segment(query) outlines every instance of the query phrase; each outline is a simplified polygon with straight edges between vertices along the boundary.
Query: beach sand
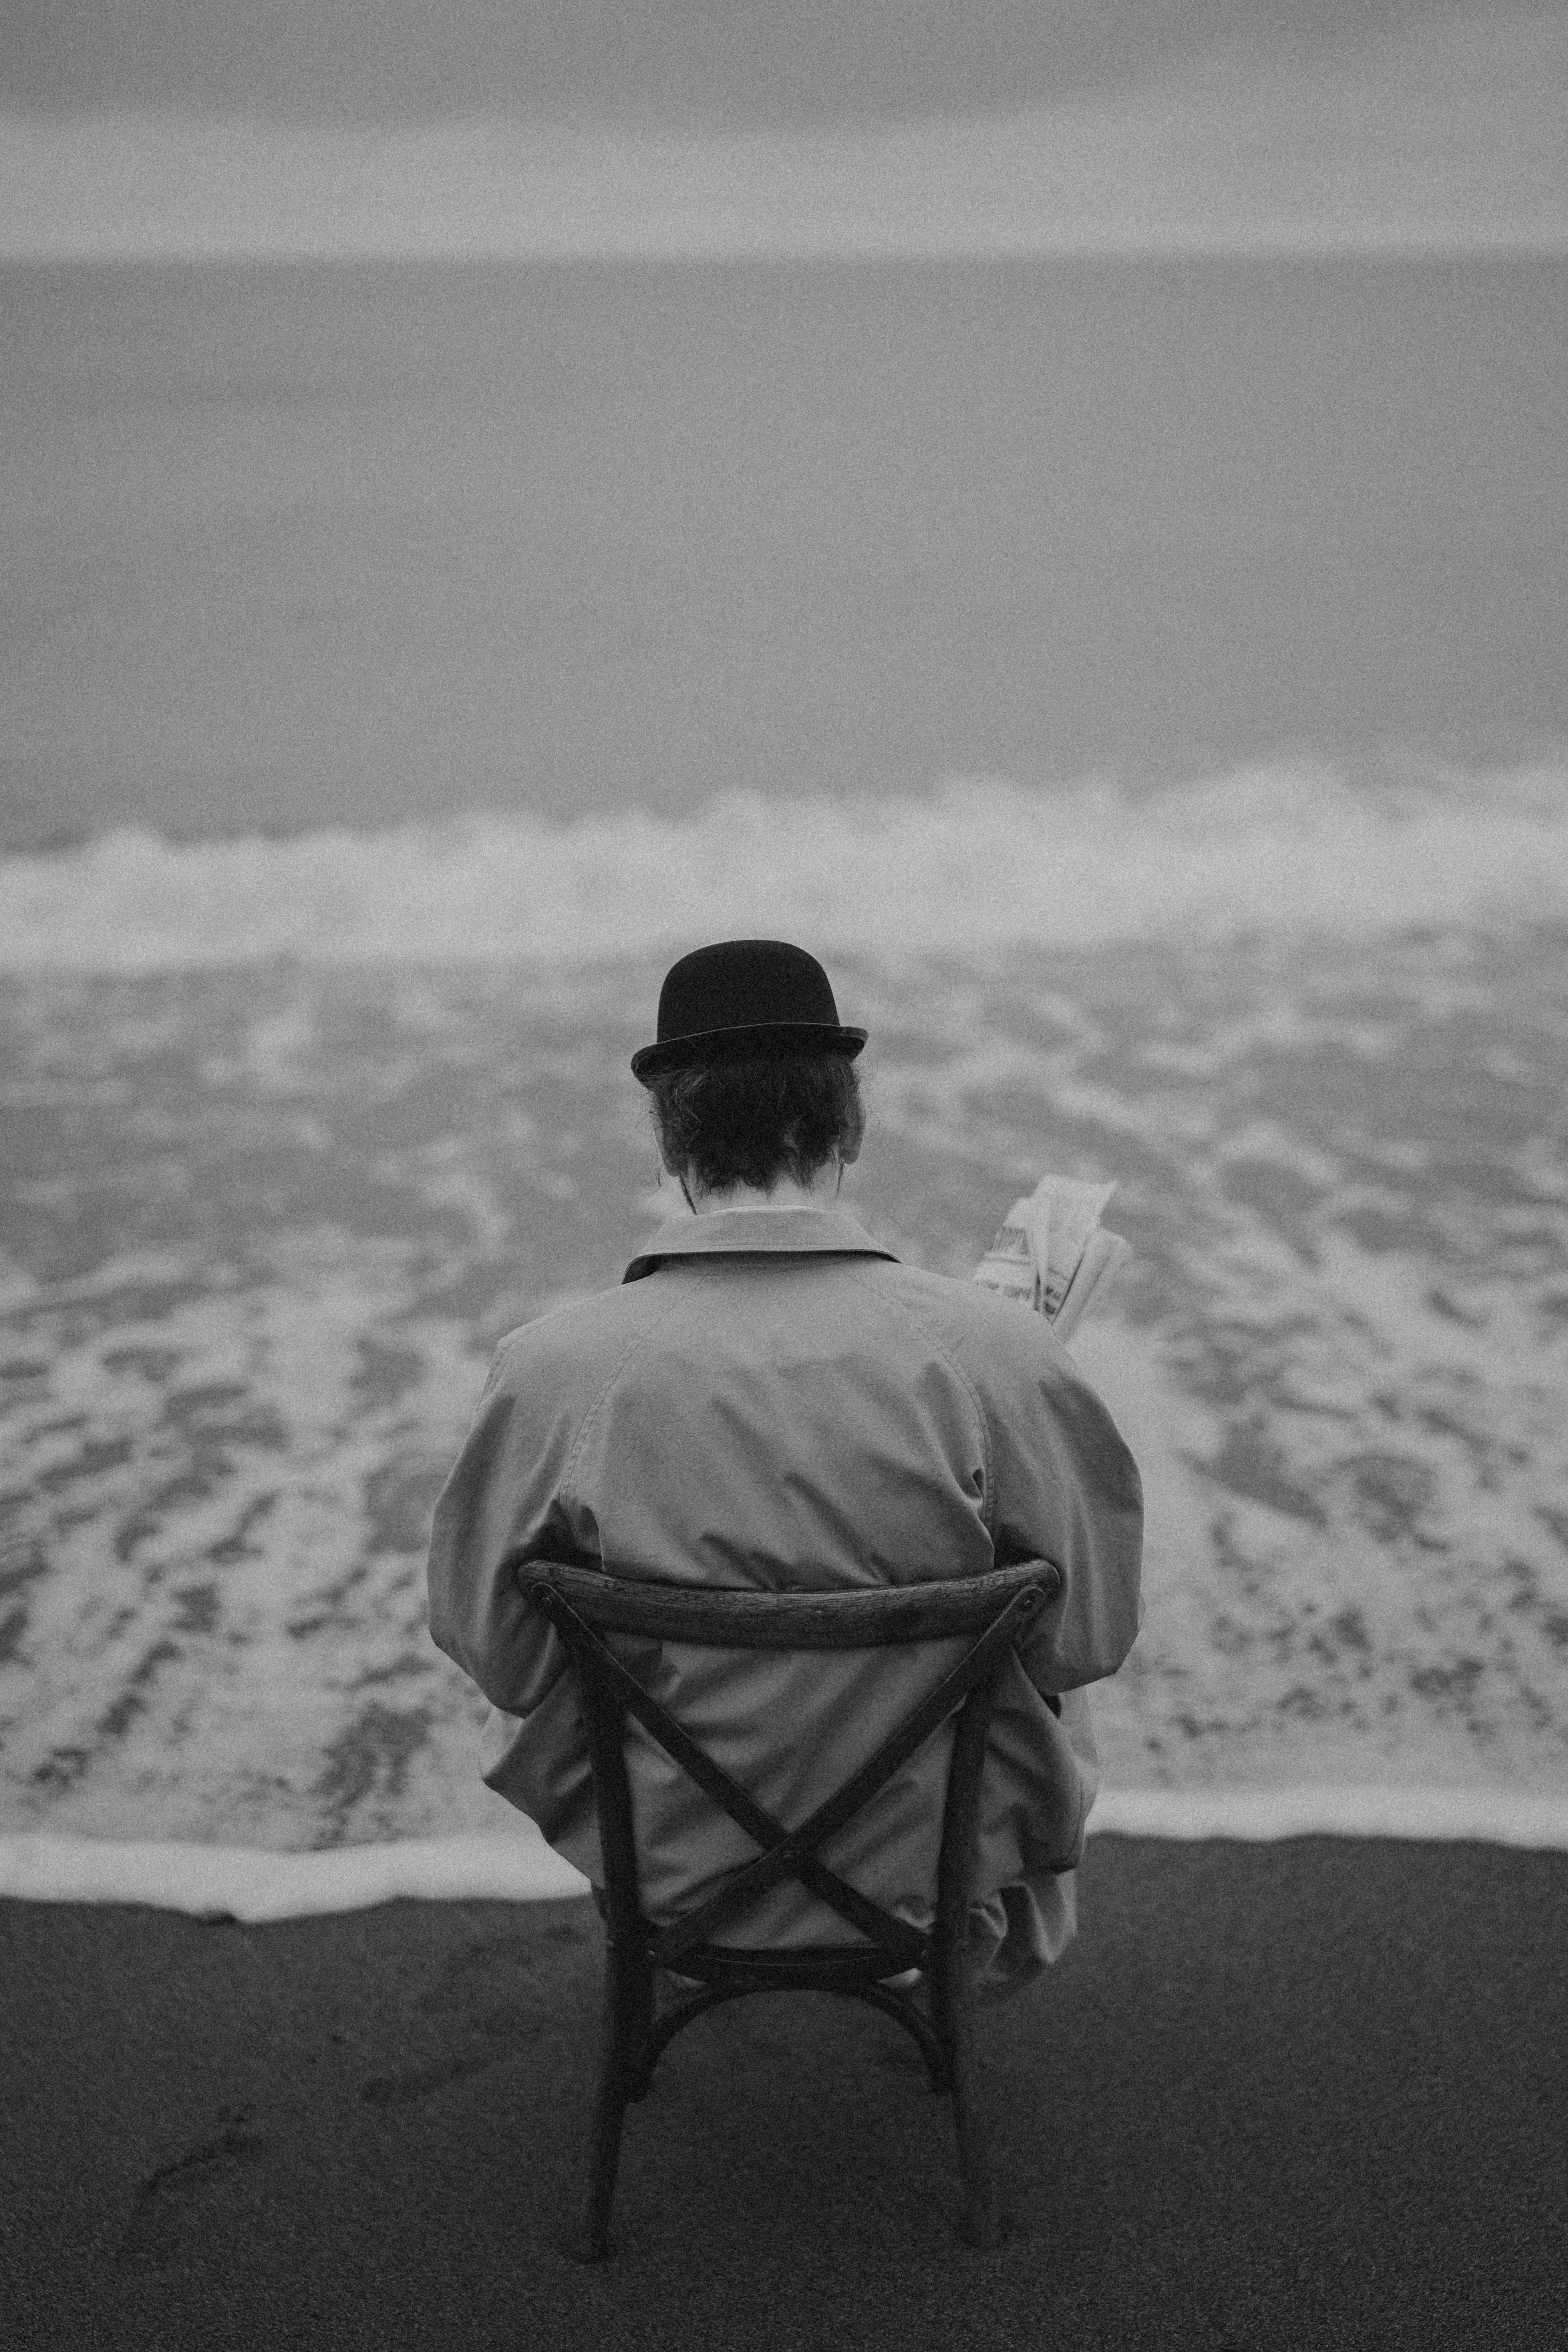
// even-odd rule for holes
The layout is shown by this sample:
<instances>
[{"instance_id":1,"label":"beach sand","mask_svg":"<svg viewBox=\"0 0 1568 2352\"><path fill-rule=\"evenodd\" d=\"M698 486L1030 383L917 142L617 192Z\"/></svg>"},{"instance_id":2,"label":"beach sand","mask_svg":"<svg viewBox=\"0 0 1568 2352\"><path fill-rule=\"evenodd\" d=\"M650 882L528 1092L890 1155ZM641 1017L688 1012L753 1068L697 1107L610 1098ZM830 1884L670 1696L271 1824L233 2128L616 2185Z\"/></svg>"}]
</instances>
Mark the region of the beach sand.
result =
<instances>
[{"instance_id":1,"label":"beach sand","mask_svg":"<svg viewBox=\"0 0 1568 2352\"><path fill-rule=\"evenodd\" d=\"M3 2301L15 2352L451 2346L733 2352L1069 2345L1078 2352L1310 2347L1554 2347L1568 2327L1568 2045L1560 1975L1568 1927L1568 1859L1483 1848L1302 1840L1249 1848L1113 1840L1092 1845L1082 1878L1082 1937L1046 1982L980 2021L986 2100L1015 2234L998 2253L956 2241L951 2125L891 2024L845 2003L767 1998L701 2020L665 2059L654 2096L627 2121L612 2263L584 2271L559 2252L585 2123L596 2033L599 1926L588 1903L418 1903L259 1927L205 1925L152 1909L0 1904L5 1984Z\"/></svg>"}]
</instances>

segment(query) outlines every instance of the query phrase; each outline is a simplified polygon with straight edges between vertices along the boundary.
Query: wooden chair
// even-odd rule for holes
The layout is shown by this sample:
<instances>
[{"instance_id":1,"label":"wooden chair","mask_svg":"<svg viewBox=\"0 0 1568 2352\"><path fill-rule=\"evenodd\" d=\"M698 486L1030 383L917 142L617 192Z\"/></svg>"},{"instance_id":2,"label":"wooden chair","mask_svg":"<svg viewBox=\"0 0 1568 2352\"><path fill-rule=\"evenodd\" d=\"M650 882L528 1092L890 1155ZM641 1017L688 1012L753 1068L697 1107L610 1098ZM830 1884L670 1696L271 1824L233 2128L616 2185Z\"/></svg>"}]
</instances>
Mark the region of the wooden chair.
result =
<instances>
[{"instance_id":1,"label":"wooden chair","mask_svg":"<svg viewBox=\"0 0 1568 2352\"><path fill-rule=\"evenodd\" d=\"M921 2048L932 2090L951 2098L963 2193L958 2231L969 2243L991 2248L1003 2242L983 2127L971 2098L972 2038L966 1948L983 1763L994 1692L1008 1658L1059 1579L1059 1570L1041 1560L963 1580L902 1587L780 1594L648 1583L538 1559L518 1563L520 1583L563 1638L582 1691L605 1865L606 1941L603 2052L580 2228L572 2250L584 2262L605 2258L626 2105L646 2096L657 2062L676 2032L712 2006L754 1992L793 1990L837 1993L867 2002L900 2021ZM799 1822L786 1826L750 1795L629 1673L603 1637L618 1633L738 1649L814 1649L909 1646L973 1633L973 1645L847 1780ZM656 1925L643 1916L624 1732L630 1715L759 1847L757 1857L730 1873L706 1900L676 1920ZM918 1929L850 1885L821 1859L820 1851L926 1739L958 1715L946 1789L931 1927ZM797 1949L767 1949L713 1943L712 1932L785 1878L795 1878L857 1930L857 1940ZM700 1985L658 2006L654 1982L666 1970ZM919 1969L926 2003L883 1980Z\"/></svg>"}]
</instances>

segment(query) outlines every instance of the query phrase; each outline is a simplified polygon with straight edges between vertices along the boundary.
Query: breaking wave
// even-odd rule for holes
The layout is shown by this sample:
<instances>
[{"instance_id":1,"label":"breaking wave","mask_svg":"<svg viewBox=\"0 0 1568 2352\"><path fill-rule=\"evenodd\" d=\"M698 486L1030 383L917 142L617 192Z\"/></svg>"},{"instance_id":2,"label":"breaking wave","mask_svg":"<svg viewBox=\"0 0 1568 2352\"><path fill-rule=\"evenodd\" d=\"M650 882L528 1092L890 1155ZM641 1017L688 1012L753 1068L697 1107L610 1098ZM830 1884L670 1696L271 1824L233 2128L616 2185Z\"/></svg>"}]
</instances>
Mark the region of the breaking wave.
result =
<instances>
[{"instance_id":1,"label":"breaking wave","mask_svg":"<svg viewBox=\"0 0 1568 2352\"><path fill-rule=\"evenodd\" d=\"M1554 762L1477 775L1427 768L1372 782L1319 765L1279 763L1137 794L1097 781L1054 792L996 782L950 783L931 795L778 800L732 793L682 817L630 810L558 822L525 814L484 814L363 834L336 827L291 837L171 842L143 831L113 831L71 851L0 859L0 968L124 973L243 966L288 960L314 964L518 960L580 963L676 947L718 933L800 934L822 950L967 952L1026 944L1080 946L1141 939L1314 932L1373 939L1424 927L1485 927L1568 919L1568 765Z\"/></svg>"}]
</instances>

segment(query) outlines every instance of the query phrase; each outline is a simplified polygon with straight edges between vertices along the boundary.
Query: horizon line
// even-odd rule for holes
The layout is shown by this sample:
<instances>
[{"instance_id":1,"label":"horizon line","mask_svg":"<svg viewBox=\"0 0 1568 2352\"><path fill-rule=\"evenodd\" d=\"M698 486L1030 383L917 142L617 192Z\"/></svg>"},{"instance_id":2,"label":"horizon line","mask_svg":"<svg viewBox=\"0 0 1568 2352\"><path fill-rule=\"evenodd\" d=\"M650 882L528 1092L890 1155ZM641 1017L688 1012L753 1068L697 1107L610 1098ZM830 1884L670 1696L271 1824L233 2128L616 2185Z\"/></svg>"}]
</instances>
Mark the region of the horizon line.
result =
<instances>
[{"instance_id":1,"label":"horizon line","mask_svg":"<svg viewBox=\"0 0 1568 2352\"><path fill-rule=\"evenodd\" d=\"M269 268L471 268L589 267L659 268L818 266L941 268L1037 263L1344 261L1568 261L1567 228L1560 234L1430 234L1302 236L1259 236L1250 240L1202 236L1140 241L1084 236L1011 245L741 244L643 245L543 243L524 246L311 247L279 244L225 247L12 246L0 235L0 268L22 270Z\"/></svg>"},{"instance_id":2,"label":"horizon line","mask_svg":"<svg viewBox=\"0 0 1568 2352\"><path fill-rule=\"evenodd\" d=\"M121 114L62 119L0 113L0 258L16 263L71 261L938 259L1388 254L1568 255L1568 150L1504 138L1489 109L1465 126L1415 108L1376 127L1270 90L1238 107L1163 94L991 116L912 119L879 128L692 132L511 117L457 118L422 126L320 128L240 116Z\"/></svg>"}]
</instances>

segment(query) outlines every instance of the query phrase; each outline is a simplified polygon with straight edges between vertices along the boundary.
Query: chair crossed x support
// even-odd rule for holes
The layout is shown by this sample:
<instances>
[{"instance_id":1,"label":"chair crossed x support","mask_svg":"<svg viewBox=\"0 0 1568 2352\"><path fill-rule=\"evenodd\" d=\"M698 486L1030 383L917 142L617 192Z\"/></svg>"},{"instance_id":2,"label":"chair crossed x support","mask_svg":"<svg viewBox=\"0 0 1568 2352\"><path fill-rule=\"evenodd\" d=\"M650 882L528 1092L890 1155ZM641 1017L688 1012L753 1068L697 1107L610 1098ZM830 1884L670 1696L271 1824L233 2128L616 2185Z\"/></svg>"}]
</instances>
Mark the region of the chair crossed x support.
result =
<instances>
[{"instance_id":1,"label":"chair crossed x support","mask_svg":"<svg viewBox=\"0 0 1568 2352\"><path fill-rule=\"evenodd\" d=\"M950 1584L823 1594L776 1594L648 1585L557 1563L521 1563L519 1581L563 1641L583 1693L605 1876L606 1953L605 2049L577 2254L586 2261L604 2257L626 2105L645 2096L659 2055L682 2026L718 2003L756 1991L809 1989L865 2000L899 2021L920 2046L932 2089L952 2098L965 2199L959 2230L971 2242L994 2246L1001 2239L983 2135L968 2097L969 2021L963 1950L984 1744L997 1681L1007 1660L1059 1575L1044 1561ZM981 1636L865 1762L792 1830L761 1804L643 1687L599 1636L601 1629L743 1647L891 1646L975 1629ZM760 1849L701 1903L676 1921L657 1927L641 1913L630 1790L623 1748L629 1715ZM955 1713L932 1929L921 1931L862 1893L822 1860L820 1849L858 1814L906 1760ZM712 1943L713 1931L792 1877L858 1931L860 1943L773 1951ZM653 1978L658 1969L697 1980L705 1988L654 2015ZM925 1979L931 2014L881 1979L913 1968Z\"/></svg>"}]
</instances>

